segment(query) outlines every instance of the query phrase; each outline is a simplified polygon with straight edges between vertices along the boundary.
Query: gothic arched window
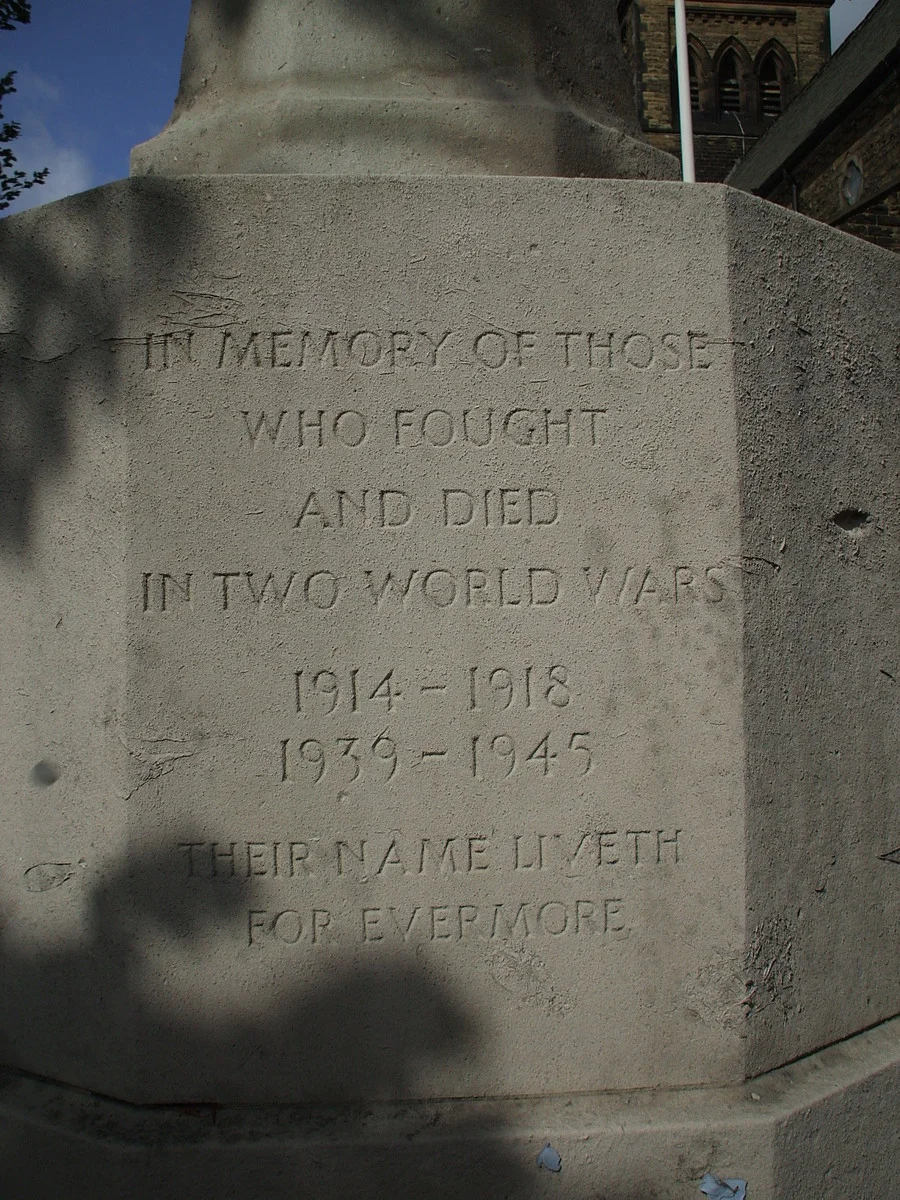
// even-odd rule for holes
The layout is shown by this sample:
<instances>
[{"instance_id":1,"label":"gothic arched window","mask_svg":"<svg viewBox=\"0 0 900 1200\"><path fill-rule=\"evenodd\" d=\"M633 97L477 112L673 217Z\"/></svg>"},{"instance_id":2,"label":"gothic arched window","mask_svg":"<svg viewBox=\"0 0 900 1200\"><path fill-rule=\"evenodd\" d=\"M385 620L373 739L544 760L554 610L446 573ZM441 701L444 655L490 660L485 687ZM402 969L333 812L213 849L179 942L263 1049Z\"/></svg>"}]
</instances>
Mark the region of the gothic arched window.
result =
<instances>
[{"instance_id":1,"label":"gothic arched window","mask_svg":"<svg viewBox=\"0 0 900 1200\"><path fill-rule=\"evenodd\" d=\"M739 113L742 107L741 102L741 89L740 70L737 55L733 49L729 49L723 56L719 64L717 74L718 108L720 114L731 113Z\"/></svg>"},{"instance_id":2,"label":"gothic arched window","mask_svg":"<svg viewBox=\"0 0 900 1200\"><path fill-rule=\"evenodd\" d=\"M769 53L762 62L759 71L759 91L760 111L763 118L772 119L778 117L782 110L781 84L777 62L773 53Z\"/></svg>"},{"instance_id":3,"label":"gothic arched window","mask_svg":"<svg viewBox=\"0 0 900 1200\"><path fill-rule=\"evenodd\" d=\"M698 65L695 53L691 50L689 53L689 72L690 104L691 110L696 113L700 111L700 83Z\"/></svg>"},{"instance_id":4,"label":"gothic arched window","mask_svg":"<svg viewBox=\"0 0 900 1200\"><path fill-rule=\"evenodd\" d=\"M701 44L689 34L688 57L689 93L690 109L697 117L710 115L714 102L712 82L714 78L714 73L708 53ZM670 62L671 108L673 122L677 125L679 108L677 56L673 53Z\"/></svg>"},{"instance_id":5,"label":"gothic arched window","mask_svg":"<svg viewBox=\"0 0 900 1200\"><path fill-rule=\"evenodd\" d=\"M792 94L793 66L791 59L780 43L772 42L762 50L757 60L756 71L758 94L759 115L764 120L774 120L782 113L790 100Z\"/></svg>"}]
</instances>

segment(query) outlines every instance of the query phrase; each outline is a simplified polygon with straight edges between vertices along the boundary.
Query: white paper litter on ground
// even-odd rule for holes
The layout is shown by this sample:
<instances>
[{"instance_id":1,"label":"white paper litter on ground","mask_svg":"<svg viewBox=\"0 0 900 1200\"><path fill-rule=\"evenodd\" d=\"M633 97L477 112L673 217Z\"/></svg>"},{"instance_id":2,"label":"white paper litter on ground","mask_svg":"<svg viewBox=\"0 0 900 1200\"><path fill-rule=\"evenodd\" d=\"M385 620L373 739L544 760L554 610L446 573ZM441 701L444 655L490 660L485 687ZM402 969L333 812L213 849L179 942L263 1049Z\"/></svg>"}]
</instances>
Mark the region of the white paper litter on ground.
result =
<instances>
[{"instance_id":1,"label":"white paper litter on ground","mask_svg":"<svg viewBox=\"0 0 900 1200\"><path fill-rule=\"evenodd\" d=\"M539 1167L543 1167L552 1172L561 1172L562 1161L560 1156L548 1141L537 1157L537 1163Z\"/></svg>"},{"instance_id":2,"label":"white paper litter on ground","mask_svg":"<svg viewBox=\"0 0 900 1200\"><path fill-rule=\"evenodd\" d=\"M711 1174L707 1173L700 1182L700 1191L711 1200L745 1200L747 1193L747 1181L740 1179L731 1179L723 1180Z\"/></svg>"}]
</instances>

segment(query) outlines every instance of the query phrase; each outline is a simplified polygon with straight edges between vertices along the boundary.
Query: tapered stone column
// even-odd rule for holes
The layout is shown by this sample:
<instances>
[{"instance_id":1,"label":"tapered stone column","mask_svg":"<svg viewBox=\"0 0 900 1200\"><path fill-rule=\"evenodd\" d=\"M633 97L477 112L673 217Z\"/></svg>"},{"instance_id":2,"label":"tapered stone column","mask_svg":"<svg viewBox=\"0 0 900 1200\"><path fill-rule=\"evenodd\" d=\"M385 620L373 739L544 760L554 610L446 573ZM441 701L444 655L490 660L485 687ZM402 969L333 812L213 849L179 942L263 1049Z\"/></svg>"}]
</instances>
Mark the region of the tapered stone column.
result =
<instances>
[{"instance_id":1,"label":"tapered stone column","mask_svg":"<svg viewBox=\"0 0 900 1200\"><path fill-rule=\"evenodd\" d=\"M643 142L637 122L633 90L619 39L614 0L503 0L318 0L313 4L272 3L255 0L195 0L191 15L179 94L171 122L160 135L133 150L132 174L279 173L363 175L491 174L677 178L676 161Z\"/></svg>"}]
</instances>

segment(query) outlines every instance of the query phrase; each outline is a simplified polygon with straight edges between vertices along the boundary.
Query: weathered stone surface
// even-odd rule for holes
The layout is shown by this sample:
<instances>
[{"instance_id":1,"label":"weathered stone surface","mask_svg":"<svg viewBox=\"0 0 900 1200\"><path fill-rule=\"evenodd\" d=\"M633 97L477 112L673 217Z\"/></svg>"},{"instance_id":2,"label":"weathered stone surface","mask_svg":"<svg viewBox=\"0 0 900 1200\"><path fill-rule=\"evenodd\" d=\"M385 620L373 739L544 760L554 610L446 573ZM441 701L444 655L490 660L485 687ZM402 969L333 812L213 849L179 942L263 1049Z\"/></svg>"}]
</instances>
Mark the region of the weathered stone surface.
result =
<instances>
[{"instance_id":1,"label":"weathered stone surface","mask_svg":"<svg viewBox=\"0 0 900 1200\"><path fill-rule=\"evenodd\" d=\"M900 845L894 806L897 536L894 258L727 189L566 180L314 180L274 178L125 182L3 222L4 532L4 788L9 827L0 858L3 907L2 1055L8 1065L131 1101L253 1103L533 1095L738 1082L896 1014L899 868L883 857Z\"/></svg>"},{"instance_id":2,"label":"weathered stone surface","mask_svg":"<svg viewBox=\"0 0 900 1200\"><path fill-rule=\"evenodd\" d=\"M677 160L647 144L640 135L631 80L625 65L613 0L584 5L567 0L507 0L500 6L464 0L323 0L300 7L255 0L194 0L178 96L171 122L161 134L133 150L132 173L178 175L202 173L401 174L478 174L678 178Z\"/></svg>"}]
</instances>

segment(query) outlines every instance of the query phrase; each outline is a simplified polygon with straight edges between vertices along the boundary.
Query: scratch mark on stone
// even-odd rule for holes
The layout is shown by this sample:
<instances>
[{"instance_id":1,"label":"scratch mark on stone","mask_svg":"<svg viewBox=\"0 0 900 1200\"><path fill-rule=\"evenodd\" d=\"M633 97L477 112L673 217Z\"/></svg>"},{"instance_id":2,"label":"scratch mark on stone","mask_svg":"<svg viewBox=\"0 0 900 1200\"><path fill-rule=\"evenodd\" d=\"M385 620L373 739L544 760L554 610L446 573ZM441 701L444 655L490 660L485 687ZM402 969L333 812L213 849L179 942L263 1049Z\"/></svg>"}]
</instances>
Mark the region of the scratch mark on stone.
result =
<instances>
[{"instance_id":1,"label":"scratch mark on stone","mask_svg":"<svg viewBox=\"0 0 900 1200\"><path fill-rule=\"evenodd\" d=\"M183 289L174 291L173 295L181 304L180 309L172 313L161 314L163 320L175 324L179 322L190 327L215 329L227 327L237 322L240 318L242 306L240 301L232 297L213 292L197 291Z\"/></svg>"},{"instance_id":2,"label":"scratch mark on stone","mask_svg":"<svg viewBox=\"0 0 900 1200\"><path fill-rule=\"evenodd\" d=\"M754 568L754 564L761 564L770 567L776 573L780 572L781 568L781 564L761 556L738 556L723 560L723 566L729 566L747 573L751 575L755 573Z\"/></svg>"},{"instance_id":3,"label":"scratch mark on stone","mask_svg":"<svg viewBox=\"0 0 900 1200\"><path fill-rule=\"evenodd\" d=\"M69 862L52 862L37 864L27 869L24 873L27 890L31 892L44 892L60 886L69 880L74 873L74 864Z\"/></svg>"},{"instance_id":4,"label":"scratch mark on stone","mask_svg":"<svg viewBox=\"0 0 900 1200\"><path fill-rule=\"evenodd\" d=\"M129 747L122 736L118 734L118 739L130 757L140 764L139 781L122 797L126 802L143 786L172 772L179 761L192 757L197 753L193 750L153 755ZM181 739L164 738L147 738L146 742L177 742Z\"/></svg>"}]
</instances>

